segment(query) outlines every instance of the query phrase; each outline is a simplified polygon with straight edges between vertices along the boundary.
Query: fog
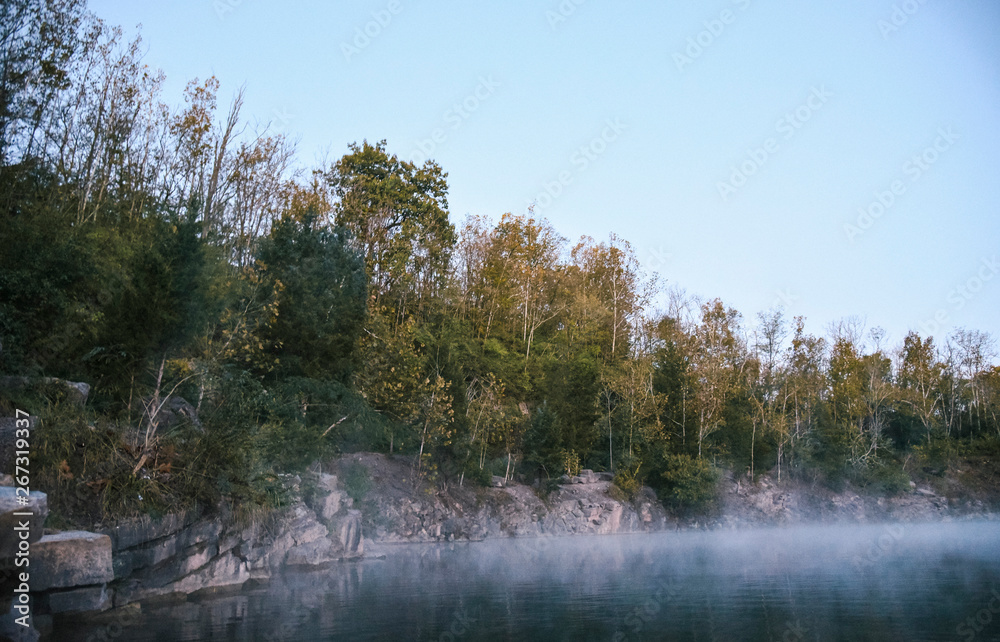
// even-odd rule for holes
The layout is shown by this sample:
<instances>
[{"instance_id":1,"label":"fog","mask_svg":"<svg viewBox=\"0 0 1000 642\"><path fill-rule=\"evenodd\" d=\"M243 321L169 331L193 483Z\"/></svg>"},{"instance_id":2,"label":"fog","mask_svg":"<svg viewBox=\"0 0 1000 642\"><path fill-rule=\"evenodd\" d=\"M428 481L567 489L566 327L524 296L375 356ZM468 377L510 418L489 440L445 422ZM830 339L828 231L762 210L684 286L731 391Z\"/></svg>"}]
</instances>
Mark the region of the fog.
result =
<instances>
[{"instance_id":1,"label":"fog","mask_svg":"<svg viewBox=\"0 0 1000 642\"><path fill-rule=\"evenodd\" d=\"M1000 522L969 521L956 523L809 526L738 531L691 531L633 535L501 540L438 545L410 544L379 547L382 558L335 565L323 571L291 572L235 594L196 596L182 603L144 604L141 617L124 628L128 640L324 640L347 639L453 640L969 640L1000 640L1000 559ZM83 639L109 625L74 626L70 637L55 635L54 640Z\"/></svg>"}]
</instances>

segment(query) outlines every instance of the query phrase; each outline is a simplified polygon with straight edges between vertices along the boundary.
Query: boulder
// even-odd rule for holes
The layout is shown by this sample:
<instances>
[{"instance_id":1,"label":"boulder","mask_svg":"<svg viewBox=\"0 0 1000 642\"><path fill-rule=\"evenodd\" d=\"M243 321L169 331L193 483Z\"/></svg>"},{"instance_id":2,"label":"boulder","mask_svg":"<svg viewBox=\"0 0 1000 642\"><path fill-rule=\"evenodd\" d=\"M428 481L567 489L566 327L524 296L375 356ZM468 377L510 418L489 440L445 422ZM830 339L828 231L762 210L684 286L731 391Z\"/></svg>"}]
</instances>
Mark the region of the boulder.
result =
<instances>
[{"instance_id":1,"label":"boulder","mask_svg":"<svg viewBox=\"0 0 1000 642\"><path fill-rule=\"evenodd\" d=\"M349 508L354 501L346 493L338 488L338 479L336 475L324 474L318 474L317 492L313 495L310 506L323 522L330 522L341 510L345 506Z\"/></svg>"},{"instance_id":2,"label":"boulder","mask_svg":"<svg viewBox=\"0 0 1000 642\"><path fill-rule=\"evenodd\" d=\"M285 558L285 565L290 567L299 566L318 566L335 560L337 556L329 539L323 538L295 546L289 550Z\"/></svg>"},{"instance_id":3,"label":"boulder","mask_svg":"<svg viewBox=\"0 0 1000 642\"><path fill-rule=\"evenodd\" d=\"M0 559L5 559L13 557L17 551L20 540L20 531L14 528L27 522L29 535L27 540L31 545L37 542L43 537L43 525L48 513L47 494L34 490L29 493L27 505L22 505L19 500L24 496L19 497L14 487L0 486ZM32 516L15 515L15 513L32 513Z\"/></svg>"},{"instance_id":4,"label":"boulder","mask_svg":"<svg viewBox=\"0 0 1000 642\"><path fill-rule=\"evenodd\" d=\"M14 392L36 386L45 386L53 388L65 396L66 401L82 407L86 402L89 395L90 385L82 382L74 382L52 377L45 377L37 379L21 376L2 376L0 380L0 391L7 391Z\"/></svg>"},{"instance_id":5,"label":"boulder","mask_svg":"<svg viewBox=\"0 0 1000 642\"><path fill-rule=\"evenodd\" d=\"M286 565L315 565L335 560L338 556L329 537L330 529L318 521L315 513L303 504L297 504L289 509L284 516L280 534L271 541L266 543L264 555L250 555L251 569L255 573L265 566L269 567L269 572L276 572Z\"/></svg>"},{"instance_id":6,"label":"boulder","mask_svg":"<svg viewBox=\"0 0 1000 642\"><path fill-rule=\"evenodd\" d=\"M169 429L184 422L188 422L199 430L203 430L203 427L198 416L197 411L190 403L183 398L178 396L171 396L165 401L161 400L162 405L157 415L157 429L161 431ZM150 404L153 399L146 399L145 403Z\"/></svg>"},{"instance_id":7,"label":"boulder","mask_svg":"<svg viewBox=\"0 0 1000 642\"><path fill-rule=\"evenodd\" d=\"M106 535L82 531L69 531L44 536L31 546L31 591L42 591L54 588L64 588L103 584L113 579L111 539Z\"/></svg>"}]
</instances>

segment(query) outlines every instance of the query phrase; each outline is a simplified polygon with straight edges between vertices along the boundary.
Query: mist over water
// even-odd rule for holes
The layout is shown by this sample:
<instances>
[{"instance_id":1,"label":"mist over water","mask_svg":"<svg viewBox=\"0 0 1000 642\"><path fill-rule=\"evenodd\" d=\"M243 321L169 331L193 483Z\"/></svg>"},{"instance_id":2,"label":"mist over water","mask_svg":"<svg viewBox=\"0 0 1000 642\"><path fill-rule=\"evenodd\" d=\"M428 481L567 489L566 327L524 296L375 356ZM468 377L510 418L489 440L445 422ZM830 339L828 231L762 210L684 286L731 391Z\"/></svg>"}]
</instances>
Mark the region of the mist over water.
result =
<instances>
[{"instance_id":1,"label":"mist over water","mask_svg":"<svg viewBox=\"0 0 1000 642\"><path fill-rule=\"evenodd\" d=\"M117 639L150 640L607 640L1000 640L1000 523L962 523L792 527L739 531L694 531L639 535L502 540L442 545L406 545L386 547L386 559L362 561L317 572L289 573L265 585L222 596L211 596L179 603L143 604L142 615ZM53 640L104 639L108 623L67 627L59 621Z\"/></svg>"}]
</instances>

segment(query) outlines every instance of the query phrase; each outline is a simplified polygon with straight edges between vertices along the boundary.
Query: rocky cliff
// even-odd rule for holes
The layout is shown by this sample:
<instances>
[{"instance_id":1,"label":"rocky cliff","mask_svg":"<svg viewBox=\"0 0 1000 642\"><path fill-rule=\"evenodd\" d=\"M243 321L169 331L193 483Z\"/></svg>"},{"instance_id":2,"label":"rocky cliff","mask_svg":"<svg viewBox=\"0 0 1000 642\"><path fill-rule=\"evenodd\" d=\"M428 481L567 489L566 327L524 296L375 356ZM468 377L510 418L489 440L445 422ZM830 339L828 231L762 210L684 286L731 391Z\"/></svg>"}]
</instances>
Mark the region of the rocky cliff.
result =
<instances>
[{"instance_id":1,"label":"rocky cliff","mask_svg":"<svg viewBox=\"0 0 1000 642\"><path fill-rule=\"evenodd\" d=\"M144 599L241 585L250 580L266 580L283 569L298 566L316 567L364 554L360 512L354 510L334 475L314 474L311 480L315 488L307 502L301 500L261 522L241 524L223 511L210 515L186 513L127 521L97 532L80 531L44 532L40 526L47 511L45 494L33 492L31 509L36 515L30 530L30 607L24 610L16 598L20 569L13 565L19 542L7 538L0 542L0 614L0 639L37 640L37 629L26 630L15 623L16 618L30 611L32 624L44 630L53 615L100 612ZM13 488L0 487L0 524L13 526L14 511L25 510L13 500ZM302 497L299 477L286 479L293 496Z\"/></svg>"},{"instance_id":2,"label":"rocky cliff","mask_svg":"<svg viewBox=\"0 0 1000 642\"><path fill-rule=\"evenodd\" d=\"M371 488L359 501L366 537L376 544L469 540L516 536L523 537L554 536L578 534L608 534L662 530L668 526L667 515L651 490L646 489L632 502L613 491L609 475L583 471L579 477L564 479L562 484L547 494L541 493L534 487L494 478L494 487L486 488L454 484L446 485L415 479L411 458L368 453L346 455L332 465L341 472L360 465L371 482Z\"/></svg>"}]
</instances>

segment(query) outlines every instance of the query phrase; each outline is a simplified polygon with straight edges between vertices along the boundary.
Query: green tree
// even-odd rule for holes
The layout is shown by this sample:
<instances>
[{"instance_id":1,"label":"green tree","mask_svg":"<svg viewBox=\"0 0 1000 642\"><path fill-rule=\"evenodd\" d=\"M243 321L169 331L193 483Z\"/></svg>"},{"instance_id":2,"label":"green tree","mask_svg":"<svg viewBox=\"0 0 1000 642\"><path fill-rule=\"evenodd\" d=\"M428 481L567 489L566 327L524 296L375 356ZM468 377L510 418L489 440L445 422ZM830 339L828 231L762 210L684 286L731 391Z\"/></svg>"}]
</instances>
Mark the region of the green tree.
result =
<instances>
[{"instance_id":1,"label":"green tree","mask_svg":"<svg viewBox=\"0 0 1000 642\"><path fill-rule=\"evenodd\" d=\"M273 360L273 376L297 376L346 382L355 365L355 347L365 319L367 288L363 262L351 247L346 230L330 228L317 218L314 210L291 212L275 225L268 237L261 242L255 269L274 302L273 319L259 329L258 337Z\"/></svg>"},{"instance_id":2,"label":"green tree","mask_svg":"<svg viewBox=\"0 0 1000 642\"><path fill-rule=\"evenodd\" d=\"M448 219L446 174L431 160L418 167L387 153L385 140L373 145L366 142L350 145L351 152L336 162L325 175L335 198L335 216L337 224L348 229L361 249L370 280L373 299L376 305L386 303L397 309L397 318L439 293L444 284L456 238L454 228Z\"/></svg>"}]
</instances>

